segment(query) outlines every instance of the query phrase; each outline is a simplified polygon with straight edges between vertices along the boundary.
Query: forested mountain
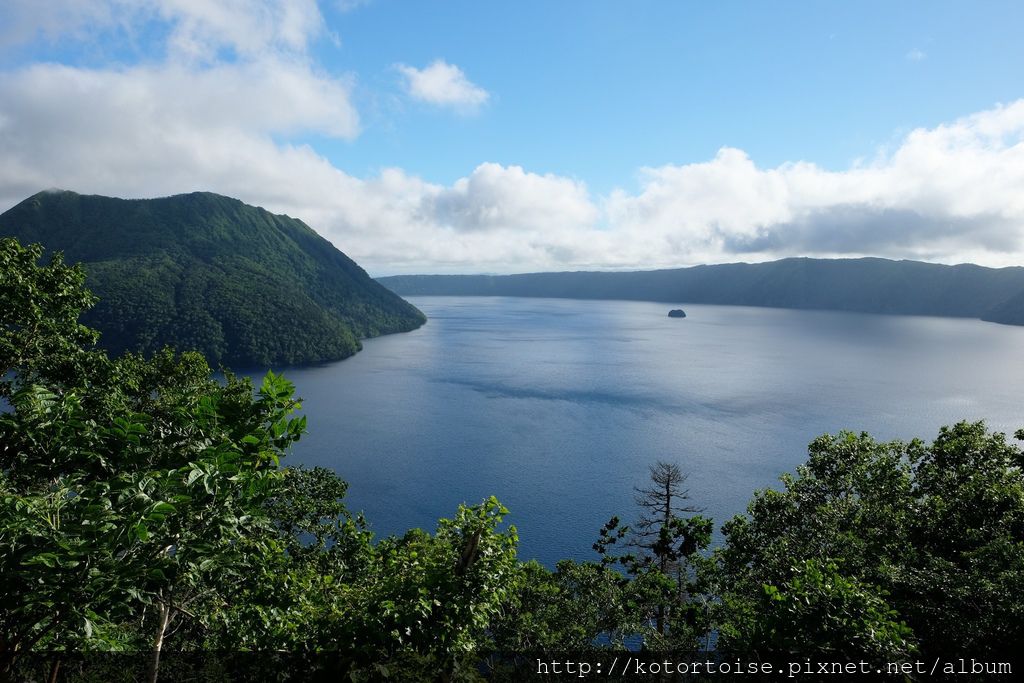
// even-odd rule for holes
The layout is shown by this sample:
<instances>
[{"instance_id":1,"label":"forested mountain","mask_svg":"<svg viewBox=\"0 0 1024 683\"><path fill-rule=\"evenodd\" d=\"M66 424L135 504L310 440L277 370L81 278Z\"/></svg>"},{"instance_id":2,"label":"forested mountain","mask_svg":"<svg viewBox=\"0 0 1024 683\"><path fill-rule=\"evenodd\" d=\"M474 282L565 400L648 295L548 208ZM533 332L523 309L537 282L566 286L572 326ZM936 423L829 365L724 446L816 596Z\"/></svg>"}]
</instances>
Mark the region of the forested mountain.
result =
<instances>
[{"instance_id":1,"label":"forested mountain","mask_svg":"<svg viewBox=\"0 0 1024 683\"><path fill-rule=\"evenodd\" d=\"M320 362L344 358L358 351L361 338L414 329L426 321L420 311L371 279L363 269L301 221L211 193L200 192L157 199L129 200L49 190L32 196L0 216L0 236L14 236L24 244L41 243L46 249L63 251L67 263L83 262L90 287L100 301L82 320L102 333L100 344L115 354L129 349L151 354L165 345L202 352L210 361L236 367Z\"/></svg>"},{"instance_id":2,"label":"forested mountain","mask_svg":"<svg viewBox=\"0 0 1024 683\"><path fill-rule=\"evenodd\" d=\"M642 300L675 303L693 303L961 317L973 317L1009 324L1024 324L1024 267L994 269L968 264L952 266L910 261L893 261L879 258L837 259L790 258L766 263L709 265L667 270L628 272L558 272L499 276L477 275L416 275L379 278L379 282L401 295L479 295Z\"/></svg>"}]
</instances>

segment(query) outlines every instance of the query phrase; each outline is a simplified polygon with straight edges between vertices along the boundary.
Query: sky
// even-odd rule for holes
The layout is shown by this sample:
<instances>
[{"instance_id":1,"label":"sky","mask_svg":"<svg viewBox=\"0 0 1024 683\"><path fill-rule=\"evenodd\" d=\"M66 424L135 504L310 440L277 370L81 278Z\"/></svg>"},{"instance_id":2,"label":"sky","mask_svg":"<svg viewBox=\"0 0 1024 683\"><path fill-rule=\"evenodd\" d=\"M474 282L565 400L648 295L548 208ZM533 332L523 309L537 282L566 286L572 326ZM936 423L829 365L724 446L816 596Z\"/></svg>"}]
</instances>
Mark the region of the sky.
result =
<instances>
[{"instance_id":1,"label":"sky","mask_svg":"<svg viewBox=\"0 0 1024 683\"><path fill-rule=\"evenodd\" d=\"M841 257L875 256L998 266L1024 263L1024 2L987 0L825 1L587 1L231 0L1 0L0 5L0 212L46 188L140 199L206 189L302 219L376 276L405 273L503 273L560 270L633 270L802 256Z\"/></svg>"}]
</instances>

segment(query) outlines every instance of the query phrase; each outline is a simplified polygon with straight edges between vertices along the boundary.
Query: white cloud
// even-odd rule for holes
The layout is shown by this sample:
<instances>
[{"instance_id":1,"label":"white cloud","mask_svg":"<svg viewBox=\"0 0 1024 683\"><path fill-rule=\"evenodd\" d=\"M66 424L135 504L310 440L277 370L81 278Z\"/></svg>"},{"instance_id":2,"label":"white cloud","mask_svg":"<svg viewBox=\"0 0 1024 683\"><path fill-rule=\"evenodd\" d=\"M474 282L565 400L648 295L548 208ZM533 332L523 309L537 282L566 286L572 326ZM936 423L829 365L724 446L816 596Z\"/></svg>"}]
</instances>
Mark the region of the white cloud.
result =
<instances>
[{"instance_id":1,"label":"white cloud","mask_svg":"<svg viewBox=\"0 0 1024 683\"><path fill-rule=\"evenodd\" d=\"M143 194L154 191L172 192L181 187L196 188L210 181L209 171L234 169L243 177L251 172L236 165L259 149L269 158L288 151L271 144L270 134L310 131L348 139L358 132L358 116L349 101L347 82L311 73L304 65L273 60L266 62L226 65L195 71L176 66L138 67L121 71L97 71L49 64L35 65L17 72L0 74L0 156L0 194L7 198L54 185L73 189L94 187L116 194Z\"/></svg>"},{"instance_id":2,"label":"white cloud","mask_svg":"<svg viewBox=\"0 0 1024 683\"><path fill-rule=\"evenodd\" d=\"M209 188L269 204L279 196L304 196L302 185L335 191L350 180L308 148L275 142L303 132L349 140L359 133L359 117L351 101L351 77L326 74L314 66L306 49L324 30L316 0L159 0L143 3L133 0L51 0L45 3L11 0L0 12L0 41L8 45L40 39L87 42L90 50L103 43L104 32L146 43L146 54L138 65L90 69L45 62L0 72L0 203L5 207L46 186L137 197Z\"/></svg>"},{"instance_id":3,"label":"white cloud","mask_svg":"<svg viewBox=\"0 0 1024 683\"><path fill-rule=\"evenodd\" d=\"M395 66L404 77L407 93L415 99L441 106L449 106L468 111L474 111L488 101L490 95L487 91L469 81L461 69L442 60L437 60L421 70L401 63Z\"/></svg>"},{"instance_id":4,"label":"white cloud","mask_svg":"<svg viewBox=\"0 0 1024 683\"><path fill-rule=\"evenodd\" d=\"M26 43L39 38L54 41L63 36L73 36L82 37L84 26L109 27L115 23L112 4L87 0L53 0L49 2L40 2L36 0L6 0L0 12L0 47Z\"/></svg>"},{"instance_id":5,"label":"white cloud","mask_svg":"<svg viewBox=\"0 0 1024 683\"><path fill-rule=\"evenodd\" d=\"M842 256L870 255L999 265L1024 263L1024 104L1024 100L973 115L936 128L911 131L893 153L843 171L828 171L806 161L760 169L743 151L726 147L706 162L643 169L640 191L593 198L581 181L487 162L445 187L392 168L365 180L343 173L309 147L275 143L269 131L314 128L346 136L355 130L342 83L309 81L301 66L266 80L250 70L284 67L273 65L222 66L197 80L186 71L137 69L109 74L43 64L0 77L0 209L40 189L53 186L120 196L154 196L201 189L216 191L304 219L372 272L514 271L587 268L654 268L709 262L770 259L793 255ZM277 91L251 90L253 81L276 83ZM305 101L303 107L275 107L274 101ZM176 92L160 93L166 84L176 85Z\"/></svg>"},{"instance_id":6,"label":"white cloud","mask_svg":"<svg viewBox=\"0 0 1024 683\"><path fill-rule=\"evenodd\" d=\"M94 41L101 31L120 30L131 34L151 22L161 22L169 29L164 48L171 59L214 61L221 50L229 50L244 58L264 56L269 52L304 52L310 44L325 28L316 0L153 0L146 2L130 0L5 0L0 23L0 45L26 43L41 37L54 41L64 38Z\"/></svg>"},{"instance_id":7,"label":"white cloud","mask_svg":"<svg viewBox=\"0 0 1024 683\"><path fill-rule=\"evenodd\" d=\"M906 58L911 61L921 61L927 58L927 54L919 49L913 49L907 53Z\"/></svg>"},{"instance_id":8,"label":"white cloud","mask_svg":"<svg viewBox=\"0 0 1024 683\"><path fill-rule=\"evenodd\" d=\"M349 101L349 86L345 79L337 79L312 72L303 64L277 60L222 65L194 71L180 66L136 67L120 70L91 70L52 64L37 64L16 72L0 74L0 89L11 96L2 107L6 116L30 128L35 125L50 135L102 135L109 128L131 131L143 127L153 136L175 129L202 128L221 130L228 128L279 133L313 130L335 137L350 138L358 132L358 115ZM62 124L59 131L44 130L59 120Z\"/></svg>"},{"instance_id":9,"label":"white cloud","mask_svg":"<svg viewBox=\"0 0 1024 683\"><path fill-rule=\"evenodd\" d=\"M913 130L892 154L841 172L826 171L810 163L789 163L773 169L760 169L740 150L722 149L713 161L682 166L671 165L647 170L642 190L638 195L614 194L608 203L609 220L623 233L662 241L683 262L717 261L737 255L756 260L798 254L835 255L876 255L1004 264L1024 262L1024 197L1016 190L1024 180L1024 99L935 128Z\"/></svg>"},{"instance_id":10,"label":"white cloud","mask_svg":"<svg viewBox=\"0 0 1024 683\"><path fill-rule=\"evenodd\" d=\"M462 178L430 199L428 208L438 221L460 231L513 230L526 226L545 232L588 227L598 219L598 211L589 198L585 184L567 178L529 173L518 166L505 167L494 163L483 163L466 178Z\"/></svg>"},{"instance_id":11,"label":"white cloud","mask_svg":"<svg viewBox=\"0 0 1024 683\"><path fill-rule=\"evenodd\" d=\"M315 225L329 234L338 245L380 272L505 271L588 268L647 268L739 260L764 260L794 255L839 256L876 255L950 262L972 261L994 266L1024 263L1024 159L1024 100L933 128L913 130L892 153L844 171L829 171L807 162L788 163L774 168L759 168L743 151L724 147L711 161L644 169L639 192L616 191L605 197L591 197L583 183L568 178L530 173L518 167L484 163L446 188L392 170L375 179L356 182L348 205L321 201Z\"/></svg>"}]
</instances>

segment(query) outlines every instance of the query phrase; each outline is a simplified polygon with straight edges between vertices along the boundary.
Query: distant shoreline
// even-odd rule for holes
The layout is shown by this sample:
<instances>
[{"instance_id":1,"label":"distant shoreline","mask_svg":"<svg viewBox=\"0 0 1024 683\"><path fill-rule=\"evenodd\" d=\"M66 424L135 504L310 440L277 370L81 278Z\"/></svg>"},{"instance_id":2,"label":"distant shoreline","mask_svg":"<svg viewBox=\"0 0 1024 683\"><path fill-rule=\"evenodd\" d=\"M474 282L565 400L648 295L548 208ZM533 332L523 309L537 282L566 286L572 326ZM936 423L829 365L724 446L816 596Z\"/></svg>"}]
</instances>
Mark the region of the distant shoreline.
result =
<instances>
[{"instance_id":1,"label":"distant shoreline","mask_svg":"<svg viewBox=\"0 0 1024 683\"><path fill-rule=\"evenodd\" d=\"M895 261L878 258L840 259L792 258L757 264L736 263L650 271L608 272L556 272L503 275L402 275L377 278L378 282L401 296L507 296L547 298L625 300L678 304L738 305L803 310L823 310L881 314L974 318L1002 324L1024 325L1024 267L991 268L969 264L951 266L912 261Z\"/></svg>"}]
</instances>

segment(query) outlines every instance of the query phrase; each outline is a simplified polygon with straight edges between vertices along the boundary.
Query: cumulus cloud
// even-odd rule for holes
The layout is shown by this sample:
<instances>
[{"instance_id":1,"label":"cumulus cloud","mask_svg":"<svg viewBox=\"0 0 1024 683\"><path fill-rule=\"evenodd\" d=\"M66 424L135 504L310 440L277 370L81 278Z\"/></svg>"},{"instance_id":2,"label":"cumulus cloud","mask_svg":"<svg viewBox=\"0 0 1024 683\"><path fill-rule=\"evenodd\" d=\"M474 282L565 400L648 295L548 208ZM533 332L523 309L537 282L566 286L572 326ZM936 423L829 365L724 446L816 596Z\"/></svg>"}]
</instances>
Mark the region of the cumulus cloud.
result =
<instances>
[{"instance_id":1,"label":"cumulus cloud","mask_svg":"<svg viewBox=\"0 0 1024 683\"><path fill-rule=\"evenodd\" d=\"M828 171L807 162L790 163L767 169L758 168L741 150L725 148L710 162L646 169L639 194L613 193L606 208L611 223L624 234L653 240L685 262L718 261L737 256L757 260L792 255L875 255L952 261L971 260L993 264L1020 263L1024 244L1024 198L1014 188L1024 181L1024 100L931 129L919 129L910 133L893 153L843 171Z\"/></svg>"},{"instance_id":2,"label":"cumulus cloud","mask_svg":"<svg viewBox=\"0 0 1024 683\"><path fill-rule=\"evenodd\" d=\"M585 184L567 178L529 173L519 166L506 167L493 163L484 163L477 167L468 177L460 179L451 187L439 192L428 200L426 208L439 222L460 231L513 230L526 226L544 232L588 227L598 219L598 211L589 198Z\"/></svg>"},{"instance_id":3,"label":"cumulus cloud","mask_svg":"<svg viewBox=\"0 0 1024 683\"><path fill-rule=\"evenodd\" d=\"M892 153L842 171L828 171L805 161L761 169L741 149L725 148L707 162L642 169L640 190L594 197L580 180L485 162L451 185L440 185L392 168L370 178L356 178L338 169L311 148L275 142L267 131L316 128L352 135L354 123L342 86L332 82L288 84L287 72L272 79L282 91L270 100L309 101L307 106L278 110L246 89L254 70L271 66L222 66L205 89L200 78L188 99L175 103L159 96L160 85L188 76L143 69L101 74L48 64L0 76L0 194L5 207L44 187L56 186L121 196L152 196L207 188L304 219L375 273L501 271L589 268L647 268L739 260L763 260L794 255L839 256L869 255L1002 265L1024 262L1024 103L1024 99L933 128L912 131ZM221 101L215 98L217 86L227 90Z\"/></svg>"},{"instance_id":4,"label":"cumulus cloud","mask_svg":"<svg viewBox=\"0 0 1024 683\"><path fill-rule=\"evenodd\" d=\"M474 111L488 101L489 93L469 80L460 68L439 59L422 69L401 64L395 65L399 72L403 75L407 92L412 98L439 106L448 106L467 111Z\"/></svg>"},{"instance_id":5,"label":"cumulus cloud","mask_svg":"<svg viewBox=\"0 0 1024 683\"><path fill-rule=\"evenodd\" d=\"M0 164L0 194L6 199L55 185L72 189L95 187L117 194L198 189L212 180L209 172L251 175L249 156L260 154L259 164L274 163L275 156L287 157L296 150L271 143L270 135L312 131L348 139L358 132L358 115L350 103L347 82L312 73L303 65L273 60L264 62L227 64L195 72L178 66L138 67L117 71L99 71L49 64L36 65L0 76Z\"/></svg>"}]
</instances>

